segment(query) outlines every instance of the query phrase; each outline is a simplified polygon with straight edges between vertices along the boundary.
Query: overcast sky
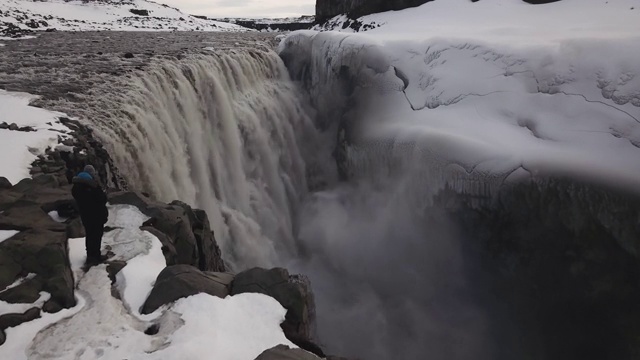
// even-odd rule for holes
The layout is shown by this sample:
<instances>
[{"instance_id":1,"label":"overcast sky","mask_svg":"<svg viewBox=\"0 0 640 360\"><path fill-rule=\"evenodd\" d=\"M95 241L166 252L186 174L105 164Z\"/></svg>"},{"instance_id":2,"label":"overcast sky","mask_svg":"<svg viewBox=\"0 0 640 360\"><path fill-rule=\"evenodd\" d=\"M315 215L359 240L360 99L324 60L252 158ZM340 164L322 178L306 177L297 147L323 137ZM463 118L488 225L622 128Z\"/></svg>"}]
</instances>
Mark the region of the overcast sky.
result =
<instances>
[{"instance_id":1,"label":"overcast sky","mask_svg":"<svg viewBox=\"0 0 640 360\"><path fill-rule=\"evenodd\" d=\"M281 17L307 15L313 15L315 12L315 0L154 0L155 2L162 3L178 8L187 14L204 15L212 17Z\"/></svg>"}]
</instances>

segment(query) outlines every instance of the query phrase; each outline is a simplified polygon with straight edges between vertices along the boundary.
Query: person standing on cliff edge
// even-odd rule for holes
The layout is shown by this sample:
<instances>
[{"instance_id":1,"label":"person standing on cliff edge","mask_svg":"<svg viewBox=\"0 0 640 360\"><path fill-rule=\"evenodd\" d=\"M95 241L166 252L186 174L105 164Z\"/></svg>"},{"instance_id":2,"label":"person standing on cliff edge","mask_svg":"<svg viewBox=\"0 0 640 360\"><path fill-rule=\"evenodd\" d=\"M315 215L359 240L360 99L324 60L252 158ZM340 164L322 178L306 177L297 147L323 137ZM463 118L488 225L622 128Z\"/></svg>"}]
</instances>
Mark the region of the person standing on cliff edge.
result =
<instances>
[{"instance_id":1,"label":"person standing on cliff edge","mask_svg":"<svg viewBox=\"0 0 640 360\"><path fill-rule=\"evenodd\" d=\"M77 204L86 235L85 241L87 256L86 265L89 267L99 264L106 260L106 256L101 255L101 244L104 231L104 224L108 221L107 197L100 185L98 174L93 166L87 165L84 170L72 179L72 195Z\"/></svg>"}]
</instances>

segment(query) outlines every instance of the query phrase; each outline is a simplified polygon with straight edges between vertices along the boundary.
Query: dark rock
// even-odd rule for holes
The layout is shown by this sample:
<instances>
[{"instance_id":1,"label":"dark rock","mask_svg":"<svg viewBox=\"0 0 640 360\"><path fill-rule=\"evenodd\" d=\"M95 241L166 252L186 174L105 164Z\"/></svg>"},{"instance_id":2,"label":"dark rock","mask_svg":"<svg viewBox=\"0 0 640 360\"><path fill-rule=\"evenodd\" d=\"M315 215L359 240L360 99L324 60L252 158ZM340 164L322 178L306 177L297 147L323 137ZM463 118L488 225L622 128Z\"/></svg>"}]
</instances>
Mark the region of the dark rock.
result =
<instances>
[{"instance_id":1,"label":"dark rock","mask_svg":"<svg viewBox=\"0 0 640 360\"><path fill-rule=\"evenodd\" d=\"M169 237L165 234L159 230L153 227L149 226L144 226L139 229L147 231L154 235L162 244L162 251L166 261L167 266L178 265L178 258L177 251L173 243Z\"/></svg>"},{"instance_id":2,"label":"dark rock","mask_svg":"<svg viewBox=\"0 0 640 360\"><path fill-rule=\"evenodd\" d=\"M255 360L317 360L321 359L321 358L301 349L293 349L285 345L277 345L276 347L266 350L258 356Z\"/></svg>"},{"instance_id":3,"label":"dark rock","mask_svg":"<svg viewBox=\"0 0 640 360\"><path fill-rule=\"evenodd\" d=\"M0 329L0 346L2 346L6 341L6 335L4 331L5 330Z\"/></svg>"},{"instance_id":4,"label":"dark rock","mask_svg":"<svg viewBox=\"0 0 640 360\"><path fill-rule=\"evenodd\" d=\"M12 186L11 182L6 178L4 177L0 177L0 190L5 189L10 189Z\"/></svg>"},{"instance_id":5,"label":"dark rock","mask_svg":"<svg viewBox=\"0 0 640 360\"><path fill-rule=\"evenodd\" d=\"M129 11L134 14L136 15L143 16L149 16L149 11L144 9L130 9Z\"/></svg>"},{"instance_id":6,"label":"dark rock","mask_svg":"<svg viewBox=\"0 0 640 360\"><path fill-rule=\"evenodd\" d=\"M0 124L0 129L7 129L9 128L9 124L7 122L3 122L1 123Z\"/></svg>"},{"instance_id":7,"label":"dark rock","mask_svg":"<svg viewBox=\"0 0 640 360\"><path fill-rule=\"evenodd\" d=\"M60 185L58 179L55 175L49 174L41 174L43 175L38 175L33 178L34 183L38 185L42 185L52 187L59 187ZM43 172L48 172L48 170L44 171L43 169Z\"/></svg>"},{"instance_id":8,"label":"dark rock","mask_svg":"<svg viewBox=\"0 0 640 360\"><path fill-rule=\"evenodd\" d=\"M243 293L259 293L274 297L287 311L285 320L281 325L288 339L299 341L311 341L313 336L315 317L315 304L309 281L304 276L290 276L286 269L276 268L269 270L254 268L237 274L231 285L231 296Z\"/></svg>"},{"instance_id":9,"label":"dark rock","mask_svg":"<svg viewBox=\"0 0 640 360\"><path fill-rule=\"evenodd\" d=\"M40 317L40 309L35 307L28 310L22 314L7 314L0 316L0 329L4 330L11 327L15 327L20 325L23 323L31 321L36 319Z\"/></svg>"},{"instance_id":10,"label":"dark rock","mask_svg":"<svg viewBox=\"0 0 640 360\"><path fill-rule=\"evenodd\" d=\"M73 146L73 153L55 151L50 155L59 157L65 167L64 174L60 174L59 176L66 178L66 182L70 184L73 177L83 169L85 165L93 165L98 172L101 184L106 187L117 190L123 190L127 189L127 185L124 179L120 174L111 157L101 144L94 136L92 129L75 120L60 116L59 121L71 130L70 134L73 140L72 144L63 140L67 146Z\"/></svg>"},{"instance_id":11,"label":"dark rock","mask_svg":"<svg viewBox=\"0 0 640 360\"><path fill-rule=\"evenodd\" d=\"M112 204L128 204L136 206L146 215L151 218L143 224L144 229L154 228L167 236L160 239L166 249L166 256L171 263L183 264L196 266L203 271L213 271L222 272L226 270L220 251L209 223L208 217L204 211L192 209L189 205L179 202L174 202L169 205L156 202L140 194L131 192L111 193L109 199ZM175 252L175 260L171 259Z\"/></svg>"},{"instance_id":12,"label":"dark rock","mask_svg":"<svg viewBox=\"0 0 640 360\"><path fill-rule=\"evenodd\" d=\"M10 289L4 291L0 293L0 300L10 303L16 304L17 303L27 304L36 302L40 297L40 292L44 288L42 283L39 278L34 278L28 280L17 286Z\"/></svg>"},{"instance_id":13,"label":"dark rock","mask_svg":"<svg viewBox=\"0 0 640 360\"><path fill-rule=\"evenodd\" d=\"M58 312L62 310L64 308L54 300L50 300L44 303L42 310L47 313L53 314Z\"/></svg>"},{"instance_id":14,"label":"dark rock","mask_svg":"<svg viewBox=\"0 0 640 360\"><path fill-rule=\"evenodd\" d=\"M112 261L110 262L109 262L106 269L109 277L113 285L116 281L116 278L117 274L128 264L124 261Z\"/></svg>"},{"instance_id":15,"label":"dark rock","mask_svg":"<svg viewBox=\"0 0 640 360\"><path fill-rule=\"evenodd\" d=\"M41 206L42 210L47 214L55 210L61 218L67 218L78 217L79 213L75 201L71 198L57 200L51 203L46 203Z\"/></svg>"},{"instance_id":16,"label":"dark rock","mask_svg":"<svg viewBox=\"0 0 640 360\"><path fill-rule=\"evenodd\" d=\"M67 237L70 238L82 238L86 236L85 230L81 220L80 218L75 218L70 222L66 225L66 229L65 229Z\"/></svg>"},{"instance_id":17,"label":"dark rock","mask_svg":"<svg viewBox=\"0 0 640 360\"><path fill-rule=\"evenodd\" d=\"M152 290L144 304L141 311L142 314L148 314L153 312L163 305L172 303L179 299L200 293L205 293L222 298L226 297L229 293L229 286L233 278L233 275L222 273L203 273L193 266L187 265L177 265L165 268L159 275Z\"/></svg>"},{"instance_id":18,"label":"dark rock","mask_svg":"<svg viewBox=\"0 0 640 360\"><path fill-rule=\"evenodd\" d=\"M4 289L15 282L16 280L22 272L22 266L13 258L7 253L0 251L0 289ZM2 249L0 246L0 250Z\"/></svg>"},{"instance_id":19,"label":"dark rock","mask_svg":"<svg viewBox=\"0 0 640 360\"><path fill-rule=\"evenodd\" d=\"M55 28L49 28L45 30L47 31L45 32L55 32L58 30Z\"/></svg>"},{"instance_id":20,"label":"dark rock","mask_svg":"<svg viewBox=\"0 0 640 360\"><path fill-rule=\"evenodd\" d=\"M433 0L343 0L317 0L316 5L316 21L322 23L335 16L343 14L349 14L351 18L355 19L362 16L385 11L398 10L418 6Z\"/></svg>"},{"instance_id":21,"label":"dark rock","mask_svg":"<svg viewBox=\"0 0 640 360\"><path fill-rule=\"evenodd\" d=\"M13 123L9 125L8 129L12 131L18 131L19 129L18 125L15 123Z\"/></svg>"},{"instance_id":22,"label":"dark rock","mask_svg":"<svg viewBox=\"0 0 640 360\"><path fill-rule=\"evenodd\" d=\"M159 324L153 324L144 331L145 334L148 335L152 336L158 334L160 329L160 328Z\"/></svg>"},{"instance_id":23,"label":"dark rock","mask_svg":"<svg viewBox=\"0 0 640 360\"><path fill-rule=\"evenodd\" d=\"M64 233L66 227L65 224L61 224L56 222L36 204L25 201L24 206L14 206L4 211L0 216L0 230L12 230L41 229Z\"/></svg>"},{"instance_id":24,"label":"dark rock","mask_svg":"<svg viewBox=\"0 0 640 360\"><path fill-rule=\"evenodd\" d=\"M127 59L131 59L135 57L133 53L129 52L126 53L122 56Z\"/></svg>"},{"instance_id":25,"label":"dark rock","mask_svg":"<svg viewBox=\"0 0 640 360\"><path fill-rule=\"evenodd\" d=\"M36 273L36 279L30 281L40 281L43 285L42 290L51 294L51 298L67 309L76 305L74 294L74 281L68 257L67 239L64 232L55 232L40 228L33 228L21 232L10 239L0 243L0 262L9 262L9 268L12 273L16 271L16 264L20 267L18 274ZM5 266L2 266L0 273L7 271ZM10 276L0 276L9 280ZM10 284L0 284L5 287Z\"/></svg>"}]
</instances>

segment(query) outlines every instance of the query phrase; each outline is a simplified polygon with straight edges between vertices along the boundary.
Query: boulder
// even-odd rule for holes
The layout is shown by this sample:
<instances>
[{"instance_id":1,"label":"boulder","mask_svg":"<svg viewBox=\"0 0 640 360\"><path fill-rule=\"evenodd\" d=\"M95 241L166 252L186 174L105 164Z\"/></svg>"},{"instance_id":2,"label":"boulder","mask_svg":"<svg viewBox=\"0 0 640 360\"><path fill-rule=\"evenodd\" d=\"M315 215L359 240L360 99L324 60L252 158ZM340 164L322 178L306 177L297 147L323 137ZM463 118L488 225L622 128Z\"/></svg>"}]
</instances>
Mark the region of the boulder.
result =
<instances>
[{"instance_id":1,"label":"boulder","mask_svg":"<svg viewBox=\"0 0 640 360\"><path fill-rule=\"evenodd\" d=\"M153 228L166 236L159 236L168 264L182 264L195 266L203 271L209 271L222 272L226 271L219 247L211 230L207 215L203 210L192 209L189 205L177 201L168 205L153 201L142 194L131 192L120 192L109 195L109 201L113 204L128 204L138 207L142 213L151 218L144 224L143 229L148 231ZM151 232L156 236L159 232Z\"/></svg>"},{"instance_id":2,"label":"boulder","mask_svg":"<svg viewBox=\"0 0 640 360\"><path fill-rule=\"evenodd\" d=\"M321 23L335 16L343 14L349 14L353 19L366 15L393 10L400 10L411 7L418 6L433 0L344 0L318 0L316 3L316 21Z\"/></svg>"},{"instance_id":3,"label":"boulder","mask_svg":"<svg viewBox=\"0 0 640 360\"><path fill-rule=\"evenodd\" d=\"M315 317L315 308L314 299L309 280L303 276L296 275L290 276L287 270L282 268L276 268L269 270L258 268L254 268L237 274L231 285L231 295L246 293L260 293L275 298L287 311L285 320L281 325L288 339L301 346L297 343L310 342L313 336Z\"/></svg>"},{"instance_id":4,"label":"boulder","mask_svg":"<svg viewBox=\"0 0 640 360\"><path fill-rule=\"evenodd\" d=\"M229 288L230 284L233 279L232 275L224 273L204 273L192 266L188 265L176 265L165 268L158 276L154 286L143 306L141 312L143 314L148 314L153 312L163 305L172 303L181 298L201 293L205 293L222 298L229 296Z\"/></svg>"},{"instance_id":5,"label":"boulder","mask_svg":"<svg viewBox=\"0 0 640 360\"><path fill-rule=\"evenodd\" d=\"M0 189L10 189L12 186L11 182L6 178L4 177L0 177Z\"/></svg>"},{"instance_id":6,"label":"boulder","mask_svg":"<svg viewBox=\"0 0 640 360\"><path fill-rule=\"evenodd\" d=\"M55 222L48 214L43 211L39 205L26 201L25 201L23 206L14 206L4 211L0 216L0 230L15 230L40 229L64 233L66 228L65 224Z\"/></svg>"},{"instance_id":7,"label":"boulder","mask_svg":"<svg viewBox=\"0 0 640 360\"><path fill-rule=\"evenodd\" d=\"M42 290L51 294L51 298L66 309L76 305L74 294L74 281L68 257L68 250L65 232L55 232L39 228L24 230L0 244L0 263L4 263L0 268L0 281L0 288L4 288L14 282L19 275L24 276L31 273L36 274L35 278L17 288L23 288L25 294L29 294L28 287L37 284L35 280L42 284Z\"/></svg>"},{"instance_id":8,"label":"boulder","mask_svg":"<svg viewBox=\"0 0 640 360\"><path fill-rule=\"evenodd\" d=\"M66 225L66 234L68 238L82 238L86 235L84 227L80 218L76 218L72 220Z\"/></svg>"},{"instance_id":9,"label":"boulder","mask_svg":"<svg viewBox=\"0 0 640 360\"><path fill-rule=\"evenodd\" d=\"M149 16L149 10L143 9L130 9L130 12L136 15L143 16Z\"/></svg>"},{"instance_id":10,"label":"boulder","mask_svg":"<svg viewBox=\"0 0 640 360\"><path fill-rule=\"evenodd\" d=\"M267 350L266 350L258 356L255 360L317 360L321 359L321 358L313 354L301 349L293 349L285 345L279 345L275 347Z\"/></svg>"},{"instance_id":11,"label":"boulder","mask_svg":"<svg viewBox=\"0 0 640 360\"><path fill-rule=\"evenodd\" d=\"M39 299L40 295L40 291L42 291L43 285L42 281L38 278L34 278L26 281L21 284L20 285L4 291L0 293L0 300L4 301L8 303L21 304L34 303Z\"/></svg>"},{"instance_id":12,"label":"boulder","mask_svg":"<svg viewBox=\"0 0 640 360\"><path fill-rule=\"evenodd\" d=\"M178 256L177 251L172 241L166 234L155 228L150 226L144 226L139 229L148 232L155 236L162 244L162 251L166 261L167 266L178 265Z\"/></svg>"},{"instance_id":13,"label":"boulder","mask_svg":"<svg viewBox=\"0 0 640 360\"><path fill-rule=\"evenodd\" d=\"M40 317L41 310L38 308L32 308L21 314L7 314L0 316L0 330L4 330L11 327L15 327L20 325L20 324L34 320Z\"/></svg>"}]
</instances>

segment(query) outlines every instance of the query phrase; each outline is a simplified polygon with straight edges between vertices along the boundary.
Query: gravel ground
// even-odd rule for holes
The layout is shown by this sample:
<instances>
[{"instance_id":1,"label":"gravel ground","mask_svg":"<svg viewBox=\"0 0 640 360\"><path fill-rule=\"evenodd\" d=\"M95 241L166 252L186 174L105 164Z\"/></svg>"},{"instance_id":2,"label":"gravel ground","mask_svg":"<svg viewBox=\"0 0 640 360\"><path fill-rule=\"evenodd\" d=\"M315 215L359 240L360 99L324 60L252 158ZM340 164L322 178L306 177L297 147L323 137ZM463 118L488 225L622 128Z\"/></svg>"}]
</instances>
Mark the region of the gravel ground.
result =
<instances>
[{"instance_id":1,"label":"gravel ground","mask_svg":"<svg viewBox=\"0 0 640 360\"><path fill-rule=\"evenodd\" d=\"M154 61L169 60L177 60L193 54L210 54L223 51L232 51L260 46L273 48L277 43L275 34L255 33L173 32L55 32L40 34L37 38L18 40L0 40L0 69L0 88L9 91L21 91L42 96L34 105L74 113L72 103L82 101L83 95L106 83L121 82L126 85L126 77L136 71L144 71L145 67Z\"/></svg>"}]
</instances>

